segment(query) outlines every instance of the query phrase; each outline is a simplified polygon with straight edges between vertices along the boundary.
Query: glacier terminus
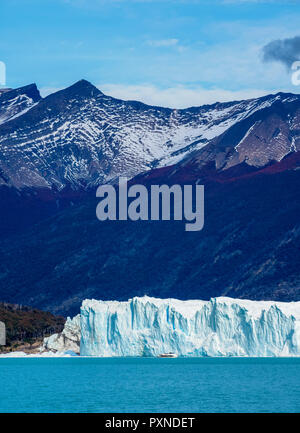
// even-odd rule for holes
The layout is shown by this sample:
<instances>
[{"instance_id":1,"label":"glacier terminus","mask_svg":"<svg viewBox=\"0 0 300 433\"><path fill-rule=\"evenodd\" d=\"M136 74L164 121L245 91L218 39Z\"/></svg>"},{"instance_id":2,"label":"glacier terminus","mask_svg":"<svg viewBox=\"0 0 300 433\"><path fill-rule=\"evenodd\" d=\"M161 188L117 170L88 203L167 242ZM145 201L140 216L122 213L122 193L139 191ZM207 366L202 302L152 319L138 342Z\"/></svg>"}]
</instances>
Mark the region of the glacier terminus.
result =
<instances>
[{"instance_id":1,"label":"glacier terminus","mask_svg":"<svg viewBox=\"0 0 300 433\"><path fill-rule=\"evenodd\" d=\"M112 357L156 357L163 353L175 353L179 356L192 357L217 357L221 356L250 357L280 357L300 356L300 302L254 301L221 297L213 298L208 301L194 300L161 299L144 296L122 301L83 300L80 315L68 319L62 333L53 335L44 340L43 350L57 351L72 350L83 356Z\"/></svg>"}]
</instances>

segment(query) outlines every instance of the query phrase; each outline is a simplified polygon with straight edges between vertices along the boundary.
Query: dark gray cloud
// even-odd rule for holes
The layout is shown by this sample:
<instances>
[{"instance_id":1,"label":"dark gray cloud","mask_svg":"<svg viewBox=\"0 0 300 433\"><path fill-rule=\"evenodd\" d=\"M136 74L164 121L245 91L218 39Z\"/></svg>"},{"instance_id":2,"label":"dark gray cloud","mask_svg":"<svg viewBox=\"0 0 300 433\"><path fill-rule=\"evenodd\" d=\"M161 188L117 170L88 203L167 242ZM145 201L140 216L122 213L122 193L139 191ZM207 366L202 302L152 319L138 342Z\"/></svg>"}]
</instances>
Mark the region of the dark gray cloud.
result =
<instances>
[{"instance_id":1,"label":"dark gray cloud","mask_svg":"<svg viewBox=\"0 0 300 433\"><path fill-rule=\"evenodd\" d=\"M277 61L282 63L289 68L295 60L300 60L300 36L296 36L292 38L274 40L267 44L263 48L263 61L267 62L272 61Z\"/></svg>"}]
</instances>

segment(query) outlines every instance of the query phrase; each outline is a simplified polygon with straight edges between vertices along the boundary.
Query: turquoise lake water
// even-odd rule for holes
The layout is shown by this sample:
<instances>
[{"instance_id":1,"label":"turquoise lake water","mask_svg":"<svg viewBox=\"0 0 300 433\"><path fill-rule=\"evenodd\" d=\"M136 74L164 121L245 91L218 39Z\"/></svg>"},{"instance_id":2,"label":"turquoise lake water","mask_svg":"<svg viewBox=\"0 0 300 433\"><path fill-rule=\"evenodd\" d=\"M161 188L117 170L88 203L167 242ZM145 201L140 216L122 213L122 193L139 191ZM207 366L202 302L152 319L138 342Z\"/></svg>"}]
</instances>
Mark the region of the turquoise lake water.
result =
<instances>
[{"instance_id":1,"label":"turquoise lake water","mask_svg":"<svg viewBox=\"0 0 300 433\"><path fill-rule=\"evenodd\" d=\"M32 358L22 359L0 358L0 412L144 412L300 412L300 359L274 358L186 358L168 359L134 358Z\"/></svg>"}]
</instances>

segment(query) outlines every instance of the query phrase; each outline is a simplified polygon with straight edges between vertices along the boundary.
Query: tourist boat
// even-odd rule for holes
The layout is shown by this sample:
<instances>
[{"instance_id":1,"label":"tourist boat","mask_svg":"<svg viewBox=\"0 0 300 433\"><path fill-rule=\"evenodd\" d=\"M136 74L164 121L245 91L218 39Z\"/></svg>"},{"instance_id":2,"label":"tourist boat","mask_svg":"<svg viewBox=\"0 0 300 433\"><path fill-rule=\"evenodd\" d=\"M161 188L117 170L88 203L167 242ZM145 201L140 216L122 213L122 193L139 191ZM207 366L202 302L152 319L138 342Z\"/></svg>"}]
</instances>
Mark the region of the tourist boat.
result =
<instances>
[{"instance_id":1,"label":"tourist boat","mask_svg":"<svg viewBox=\"0 0 300 433\"><path fill-rule=\"evenodd\" d=\"M158 356L160 358L176 358L179 356L176 354L171 352L169 353L163 353Z\"/></svg>"}]
</instances>

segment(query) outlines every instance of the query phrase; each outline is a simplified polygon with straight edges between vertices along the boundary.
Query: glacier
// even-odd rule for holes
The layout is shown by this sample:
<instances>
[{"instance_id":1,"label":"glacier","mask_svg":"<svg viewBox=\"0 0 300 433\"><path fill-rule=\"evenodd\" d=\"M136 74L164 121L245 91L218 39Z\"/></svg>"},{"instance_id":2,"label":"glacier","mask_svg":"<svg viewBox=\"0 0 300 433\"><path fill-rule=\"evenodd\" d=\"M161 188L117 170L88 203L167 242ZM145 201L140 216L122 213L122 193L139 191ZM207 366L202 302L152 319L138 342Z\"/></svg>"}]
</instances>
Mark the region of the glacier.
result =
<instances>
[{"instance_id":1,"label":"glacier","mask_svg":"<svg viewBox=\"0 0 300 433\"><path fill-rule=\"evenodd\" d=\"M113 357L132 356L157 356L163 353L173 352L180 356L189 356L193 357L206 356L216 357L221 356L243 356L258 357L281 356L300 356L300 302L252 301L223 297L213 298L208 301L194 300L161 299L144 296L131 299L125 302L114 301L88 300L83 301L80 314L80 355L85 356Z\"/></svg>"},{"instance_id":2,"label":"glacier","mask_svg":"<svg viewBox=\"0 0 300 433\"><path fill-rule=\"evenodd\" d=\"M80 351L80 338L81 334L80 329L80 316L79 314L72 319L68 317L63 330L61 333L54 334L49 337L45 337L43 343L42 347L40 349L41 353L57 352L61 353L68 352L73 352L78 355Z\"/></svg>"}]
</instances>

